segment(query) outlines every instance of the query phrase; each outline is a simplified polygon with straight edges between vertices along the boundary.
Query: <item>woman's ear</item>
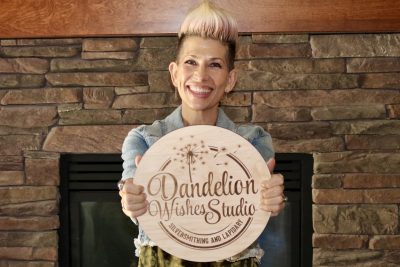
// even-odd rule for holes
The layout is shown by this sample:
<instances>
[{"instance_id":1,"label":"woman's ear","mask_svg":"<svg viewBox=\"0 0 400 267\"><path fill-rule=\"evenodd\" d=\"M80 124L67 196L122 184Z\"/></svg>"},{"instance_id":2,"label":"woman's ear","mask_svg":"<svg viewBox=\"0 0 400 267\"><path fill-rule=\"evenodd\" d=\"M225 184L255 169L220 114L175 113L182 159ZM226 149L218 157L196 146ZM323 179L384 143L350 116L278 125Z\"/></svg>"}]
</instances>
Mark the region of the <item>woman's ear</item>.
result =
<instances>
[{"instance_id":1,"label":"woman's ear","mask_svg":"<svg viewBox=\"0 0 400 267\"><path fill-rule=\"evenodd\" d=\"M237 79L237 73L236 69L233 69L229 72L228 77L228 81L225 89L225 93L228 93L233 90L234 86L236 85Z\"/></svg>"},{"instance_id":2,"label":"woman's ear","mask_svg":"<svg viewBox=\"0 0 400 267\"><path fill-rule=\"evenodd\" d=\"M178 87L177 77L177 73L178 67L176 62L171 62L169 65L169 70L172 82L175 87Z\"/></svg>"}]
</instances>

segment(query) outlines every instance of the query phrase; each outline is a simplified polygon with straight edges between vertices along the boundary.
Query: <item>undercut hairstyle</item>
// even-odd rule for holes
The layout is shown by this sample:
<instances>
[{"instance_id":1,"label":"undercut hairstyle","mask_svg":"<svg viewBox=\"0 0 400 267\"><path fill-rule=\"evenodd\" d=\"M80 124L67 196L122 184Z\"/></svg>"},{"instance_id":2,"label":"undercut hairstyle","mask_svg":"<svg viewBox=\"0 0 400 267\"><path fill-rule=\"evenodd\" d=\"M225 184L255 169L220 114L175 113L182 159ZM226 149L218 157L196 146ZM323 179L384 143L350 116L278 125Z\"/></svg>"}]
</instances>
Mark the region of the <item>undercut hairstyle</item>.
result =
<instances>
[{"instance_id":1,"label":"undercut hairstyle","mask_svg":"<svg viewBox=\"0 0 400 267\"><path fill-rule=\"evenodd\" d=\"M228 13L223 9L206 0L203 0L201 4L190 11L185 18L178 34L179 42L178 40L177 57L179 58L182 45L186 37L195 36L217 40L228 47L227 60L229 70L233 70L236 51L236 47L238 38L238 29L236 20Z\"/></svg>"}]
</instances>

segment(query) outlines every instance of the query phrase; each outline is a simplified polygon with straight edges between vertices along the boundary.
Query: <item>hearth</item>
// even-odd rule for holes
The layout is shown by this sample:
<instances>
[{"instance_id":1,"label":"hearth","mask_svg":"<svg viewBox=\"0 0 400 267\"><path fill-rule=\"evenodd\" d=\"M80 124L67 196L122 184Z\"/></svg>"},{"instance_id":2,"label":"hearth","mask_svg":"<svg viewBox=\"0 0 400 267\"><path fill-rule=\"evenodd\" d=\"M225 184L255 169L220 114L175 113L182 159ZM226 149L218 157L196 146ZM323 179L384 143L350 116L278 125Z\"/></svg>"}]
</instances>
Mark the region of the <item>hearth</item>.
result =
<instances>
[{"instance_id":1,"label":"hearth","mask_svg":"<svg viewBox=\"0 0 400 267\"><path fill-rule=\"evenodd\" d=\"M137 266L137 259L134 255L134 249L133 239L137 234L137 228L122 212L120 208L120 201L116 184L122 173L122 161L119 154L62 154L61 159L61 180L60 189L61 195L60 226L59 262L61 267L80 267ZM285 193L289 200L285 209L279 216L271 219L259 241L266 252L261 266L291 267L298 266L311 266L312 258L312 248L311 241L312 231L311 208L311 180L313 163L311 155L305 154L276 154L277 164L275 171L285 174Z\"/></svg>"}]
</instances>

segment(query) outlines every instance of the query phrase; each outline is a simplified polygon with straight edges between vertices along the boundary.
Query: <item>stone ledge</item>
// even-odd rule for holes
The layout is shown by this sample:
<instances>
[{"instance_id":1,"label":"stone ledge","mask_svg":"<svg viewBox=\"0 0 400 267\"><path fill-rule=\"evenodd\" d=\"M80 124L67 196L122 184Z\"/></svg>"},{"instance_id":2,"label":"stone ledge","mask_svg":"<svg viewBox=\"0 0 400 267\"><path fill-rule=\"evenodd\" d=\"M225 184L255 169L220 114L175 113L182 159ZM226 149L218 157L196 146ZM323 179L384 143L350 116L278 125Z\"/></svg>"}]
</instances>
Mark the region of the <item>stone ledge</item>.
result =
<instances>
[{"instance_id":1,"label":"stone ledge","mask_svg":"<svg viewBox=\"0 0 400 267\"><path fill-rule=\"evenodd\" d=\"M0 259L21 260L53 260L53 261L57 260L58 251L56 247L37 248L35 247L0 247ZM25 264L22 266L27 266L28 263L23 263ZM40 266L44 266L41 262ZM0 267L1 265L2 262L0 260ZM5 265L8 266L15 266L13 265ZM14 265L17 266L21 266L23 265ZM34 265L37 266L39 265Z\"/></svg>"},{"instance_id":2,"label":"stone ledge","mask_svg":"<svg viewBox=\"0 0 400 267\"><path fill-rule=\"evenodd\" d=\"M364 235L377 234L395 234L398 232L399 220L398 222L399 210L397 204L353 204L351 205L313 205L313 210L312 212L314 232L321 234L360 234Z\"/></svg>"},{"instance_id":3,"label":"stone ledge","mask_svg":"<svg viewBox=\"0 0 400 267\"><path fill-rule=\"evenodd\" d=\"M394 235L390 236L386 235L381 235L383 236L376 236L372 237L369 243L369 248L371 249L396 250L400 250L400 235Z\"/></svg>"},{"instance_id":4,"label":"stone ledge","mask_svg":"<svg viewBox=\"0 0 400 267\"><path fill-rule=\"evenodd\" d=\"M95 126L64 126L52 128L45 141L43 148L46 151L78 153L120 153L123 141L130 130L136 127L135 125L124 125L102 126L97 125Z\"/></svg>"},{"instance_id":5,"label":"stone ledge","mask_svg":"<svg viewBox=\"0 0 400 267\"><path fill-rule=\"evenodd\" d=\"M367 190L347 189L312 189L312 196L314 203L322 204L345 203L343 204L354 203L379 203L392 204L400 203L400 188L398 189L371 189Z\"/></svg>"},{"instance_id":6,"label":"stone ledge","mask_svg":"<svg viewBox=\"0 0 400 267\"><path fill-rule=\"evenodd\" d=\"M348 235L326 234L314 234L312 242L313 242L313 247L332 249L356 249L367 248L367 243L369 239L368 235Z\"/></svg>"}]
</instances>

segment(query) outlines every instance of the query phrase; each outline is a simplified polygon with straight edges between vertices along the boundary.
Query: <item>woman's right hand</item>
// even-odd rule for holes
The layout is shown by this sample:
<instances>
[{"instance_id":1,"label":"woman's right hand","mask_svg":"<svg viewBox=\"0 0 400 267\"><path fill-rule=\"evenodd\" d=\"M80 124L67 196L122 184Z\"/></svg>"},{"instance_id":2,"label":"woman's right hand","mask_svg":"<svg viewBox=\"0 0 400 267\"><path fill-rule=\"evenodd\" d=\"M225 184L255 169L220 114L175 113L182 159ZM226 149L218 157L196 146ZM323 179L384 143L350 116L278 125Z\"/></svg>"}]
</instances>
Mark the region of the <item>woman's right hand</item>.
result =
<instances>
[{"instance_id":1,"label":"woman's right hand","mask_svg":"<svg viewBox=\"0 0 400 267\"><path fill-rule=\"evenodd\" d=\"M133 178L127 178L122 188L119 193L121 200L122 209L123 213L132 219L136 219L137 217L142 215L147 212L148 204L147 198L144 192L144 187L140 185L135 184ZM135 161L137 167L142 157L140 156L136 156Z\"/></svg>"}]
</instances>

